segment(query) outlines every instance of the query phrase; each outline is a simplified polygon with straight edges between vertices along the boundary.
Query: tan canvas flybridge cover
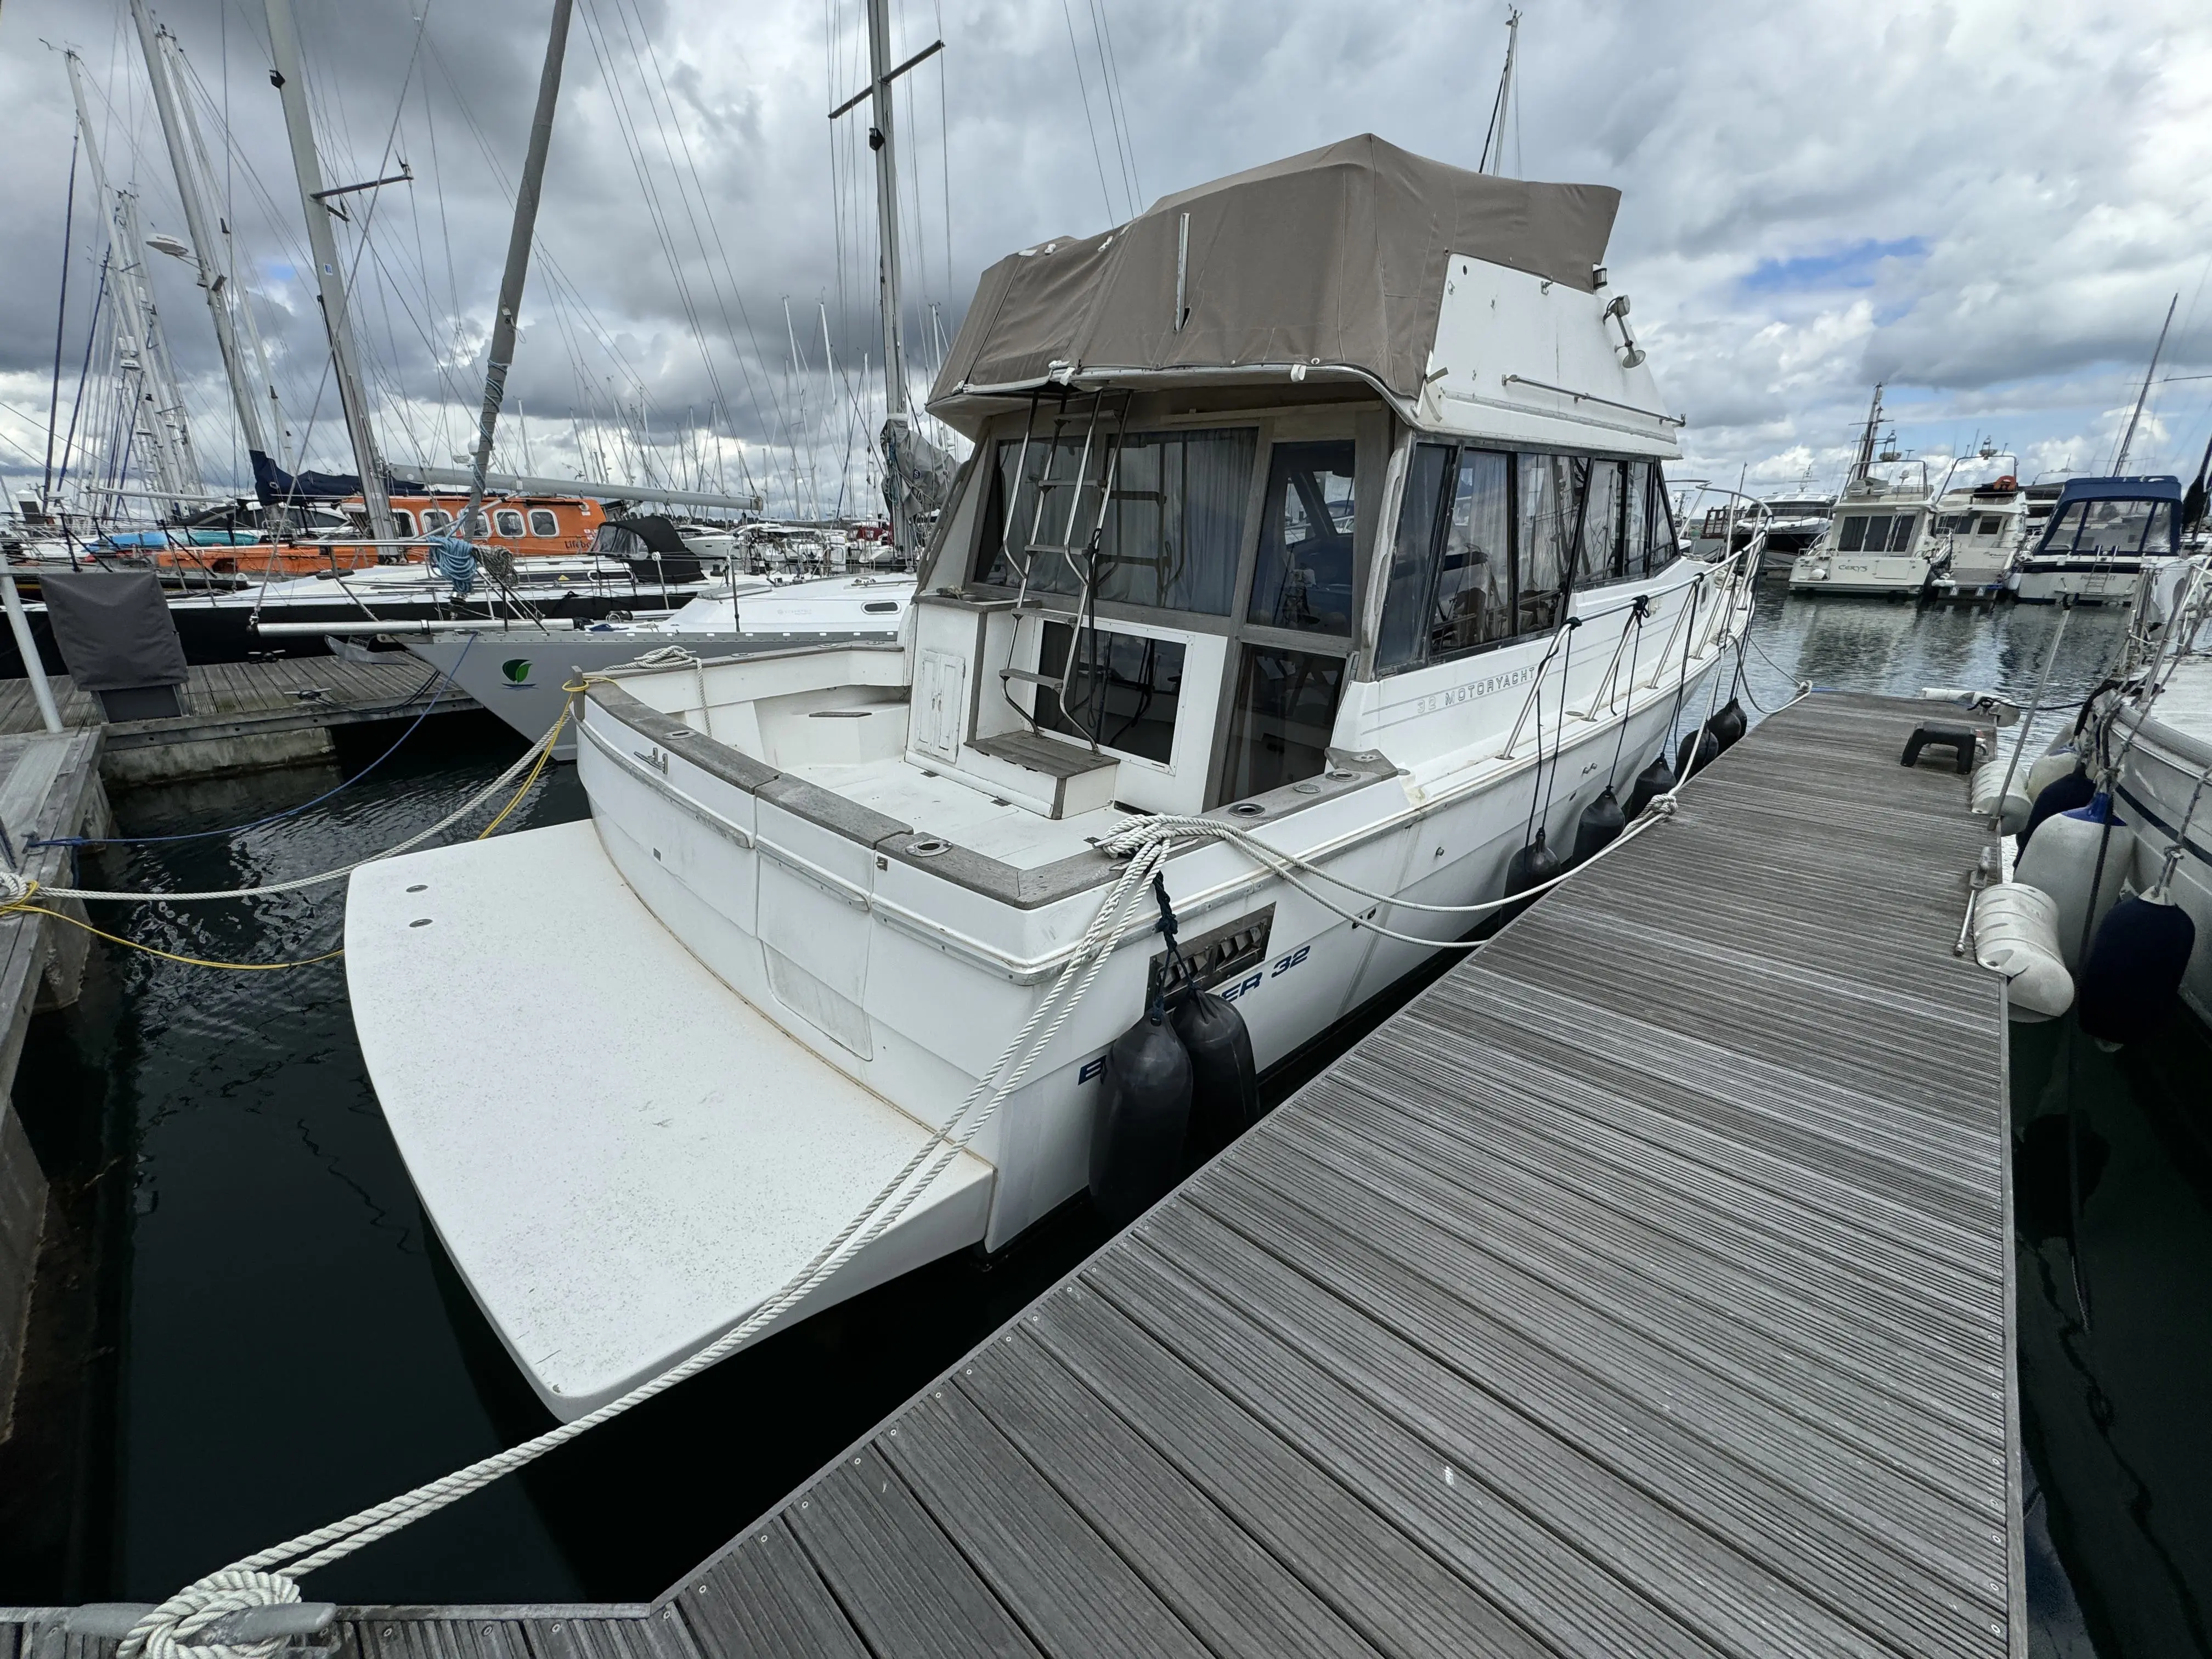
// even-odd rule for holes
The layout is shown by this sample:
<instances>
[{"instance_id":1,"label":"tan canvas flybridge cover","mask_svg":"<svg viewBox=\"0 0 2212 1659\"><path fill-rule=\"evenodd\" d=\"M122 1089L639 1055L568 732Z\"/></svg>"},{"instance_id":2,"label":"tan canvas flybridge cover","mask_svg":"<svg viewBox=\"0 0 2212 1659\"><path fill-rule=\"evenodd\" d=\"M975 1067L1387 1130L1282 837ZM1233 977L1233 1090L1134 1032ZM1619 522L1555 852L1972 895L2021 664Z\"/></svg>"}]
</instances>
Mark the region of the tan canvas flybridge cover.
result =
<instances>
[{"instance_id":1,"label":"tan canvas flybridge cover","mask_svg":"<svg viewBox=\"0 0 2212 1659\"><path fill-rule=\"evenodd\" d=\"M1418 396L1435 334L1449 253L1478 258L1591 292L1620 198L1610 186L1528 183L1480 174L1422 158L1365 134L1168 197L1123 227L1094 237L1059 239L1004 258L986 271L928 404L954 425L974 425L984 393L1030 390L1065 364L1088 376L1114 370L1221 369L1305 362L1358 370L1408 402ZM1176 262L1188 214L1182 326L1176 328Z\"/></svg>"}]
</instances>

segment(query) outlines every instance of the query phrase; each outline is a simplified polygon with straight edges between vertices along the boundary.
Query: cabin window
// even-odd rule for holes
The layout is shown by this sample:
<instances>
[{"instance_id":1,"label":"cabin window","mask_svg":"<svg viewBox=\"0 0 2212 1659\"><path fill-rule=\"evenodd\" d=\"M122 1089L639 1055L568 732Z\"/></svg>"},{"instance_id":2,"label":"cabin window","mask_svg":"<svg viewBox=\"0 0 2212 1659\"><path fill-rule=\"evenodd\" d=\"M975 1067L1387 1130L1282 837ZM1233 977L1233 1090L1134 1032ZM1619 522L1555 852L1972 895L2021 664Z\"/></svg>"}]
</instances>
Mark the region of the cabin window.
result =
<instances>
[{"instance_id":1,"label":"cabin window","mask_svg":"<svg viewBox=\"0 0 2212 1659\"><path fill-rule=\"evenodd\" d=\"M1281 443L1273 445L1247 622L1284 629L1346 636L1352 629L1355 444L1347 441Z\"/></svg>"},{"instance_id":2,"label":"cabin window","mask_svg":"<svg viewBox=\"0 0 2212 1659\"><path fill-rule=\"evenodd\" d=\"M1377 654L1378 668L1398 668L1446 657L1513 635L1510 456L1424 443L1416 447L1393 556Z\"/></svg>"},{"instance_id":3,"label":"cabin window","mask_svg":"<svg viewBox=\"0 0 2212 1659\"><path fill-rule=\"evenodd\" d=\"M422 517L425 534L436 534L447 531L453 523L452 515L441 509L433 507L424 509Z\"/></svg>"},{"instance_id":4,"label":"cabin window","mask_svg":"<svg viewBox=\"0 0 2212 1659\"><path fill-rule=\"evenodd\" d=\"M1576 460L1570 465L1583 484L1576 575L1577 586L1590 586L1613 579L1620 570L1621 469L1619 462Z\"/></svg>"},{"instance_id":5,"label":"cabin window","mask_svg":"<svg viewBox=\"0 0 2212 1659\"><path fill-rule=\"evenodd\" d=\"M410 538L416 535L415 521L410 512L402 509L393 509L392 514L395 532L399 538Z\"/></svg>"},{"instance_id":6,"label":"cabin window","mask_svg":"<svg viewBox=\"0 0 2212 1659\"><path fill-rule=\"evenodd\" d=\"M1256 453L1256 431L1249 428L1130 434L1115 458L1112 498L1101 519L1098 491L1105 462L1095 443L1081 489L1075 486L1085 449L1082 434L1031 441L1020 480L1013 477L1024 447L1018 439L1000 441L974 580L993 586L1019 587L1025 562L1030 592L1075 596L1094 530L1098 532L1098 598L1112 602L1224 617L1231 614L1245 513Z\"/></svg>"},{"instance_id":7,"label":"cabin window","mask_svg":"<svg viewBox=\"0 0 2212 1659\"><path fill-rule=\"evenodd\" d=\"M1517 469L1516 632L1552 631L1559 625L1571 566L1568 552L1577 517L1575 464L1565 457L1523 454L1519 458Z\"/></svg>"},{"instance_id":8,"label":"cabin window","mask_svg":"<svg viewBox=\"0 0 2212 1659\"><path fill-rule=\"evenodd\" d=\"M1184 643L1105 630L1079 630L1070 623L1045 623L1040 651L1040 673L1064 683L1060 693L1040 686L1036 699L1036 724L1041 729L1066 734L1099 746L1167 765L1171 755L1186 649Z\"/></svg>"},{"instance_id":9,"label":"cabin window","mask_svg":"<svg viewBox=\"0 0 2212 1659\"><path fill-rule=\"evenodd\" d=\"M1979 520L1974 533L1982 537L1991 537L2000 534L2002 527L2002 519L1997 515L1983 516Z\"/></svg>"},{"instance_id":10,"label":"cabin window","mask_svg":"<svg viewBox=\"0 0 2212 1659\"><path fill-rule=\"evenodd\" d=\"M1340 657L1246 645L1231 717L1220 799L1243 799L1315 775L1325 769L1337 703L1345 678L1346 660Z\"/></svg>"},{"instance_id":11,"label":"cabin window","mask_svg":"<svg viewBox=\"0 0 2212 1659\"><path fill-rule=\"evenodd\" d=\"M530 535L541 538L555 538L560 535L560 528L556 516L551 510L542 509L532 509L528 516Z\"/></svg>"},{"instance_id":12,"label":"cabin window","mask_svg":"<svg viewBox=\"0 0 2212 1659\"><path fill-rule=\"evenodd\" d=\"M493 514L494 532L501 537L520 538L525 533L523 514L515 509L499 509Z\"/></svg>"}]
</instances>

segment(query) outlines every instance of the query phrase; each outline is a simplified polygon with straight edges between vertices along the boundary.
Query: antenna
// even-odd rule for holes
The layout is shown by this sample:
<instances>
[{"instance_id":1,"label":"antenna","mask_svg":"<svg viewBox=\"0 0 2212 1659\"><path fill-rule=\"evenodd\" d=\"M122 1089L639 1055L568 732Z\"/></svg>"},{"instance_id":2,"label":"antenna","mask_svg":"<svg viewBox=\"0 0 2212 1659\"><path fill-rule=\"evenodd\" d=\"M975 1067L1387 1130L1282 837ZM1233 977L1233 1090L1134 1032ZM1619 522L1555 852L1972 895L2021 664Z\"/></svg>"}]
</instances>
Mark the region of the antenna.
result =
<instances>
[{"instance_id":1,"label":"antenna","mask_svg":"<svg viewBox=\"0 0 2212 1659\"><path fill-rule=\"evenodd\" d=\"M2172 318L2179 297L2178 292L2172 299L2140 391L2112 467L2112 473L2115 476L2124 475L2130 451Z\"/></svg>"},{"instance_id":2,"label":"antenna","mask_svg":"<svg viewBox=\"0 0 2212 1659\"><path fill-rule=\"evenodd\" d=\"M1477 172L1495 174L1502 171L1507 117L1512 94L1517 47L1517 30L1522 15L1517 8L1510 7L1506 24L1509 38L1504 66Z\"/></svg>"}]
</instances>

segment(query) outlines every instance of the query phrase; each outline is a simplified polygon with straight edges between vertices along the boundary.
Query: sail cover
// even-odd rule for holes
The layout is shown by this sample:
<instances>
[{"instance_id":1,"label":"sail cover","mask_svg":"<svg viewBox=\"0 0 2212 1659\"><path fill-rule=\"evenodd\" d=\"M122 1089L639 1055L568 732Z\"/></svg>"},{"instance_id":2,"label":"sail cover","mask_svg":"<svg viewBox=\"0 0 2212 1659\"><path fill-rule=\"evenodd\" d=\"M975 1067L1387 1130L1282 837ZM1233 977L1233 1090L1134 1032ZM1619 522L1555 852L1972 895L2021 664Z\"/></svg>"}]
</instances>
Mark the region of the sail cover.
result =
<instances>
[{"instance_id":1,"label":"sail cover","mask_svg":"<svg viewBox=\"0 0 2212 1659\"><path fill-rule=\"evenodd\" d=\"M1610 186L1524 182L1478 173L1418 156L1365 134L1164 198L1128 224L1092 237L1054 239L1006 258L987 270L928 404L932 412L959 427L981 421L986 397L1028 391L1054 377L1305 363L1354 368L1408 401L1418 395L1433 341L1450 253L1485 259L1590 293L1620 198ZM1183 315L1176 314L1179 260Z\"/></svg>"}]
</instances>

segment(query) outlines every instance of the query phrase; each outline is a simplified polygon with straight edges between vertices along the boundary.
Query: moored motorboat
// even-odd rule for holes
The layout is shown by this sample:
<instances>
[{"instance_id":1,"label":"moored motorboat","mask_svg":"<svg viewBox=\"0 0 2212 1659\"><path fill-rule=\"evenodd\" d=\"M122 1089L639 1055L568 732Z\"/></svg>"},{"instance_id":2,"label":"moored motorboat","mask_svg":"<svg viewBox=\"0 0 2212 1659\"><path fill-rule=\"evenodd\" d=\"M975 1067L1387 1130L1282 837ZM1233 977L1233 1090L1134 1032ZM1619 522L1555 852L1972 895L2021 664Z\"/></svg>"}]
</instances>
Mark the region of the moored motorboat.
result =
<instances>
[{"instance_id":1,"label":"moored motorboat","mask_svg":"<svg viewBox=\"0 0 2212 1659\"><path fill-rule=\"evenodd\" d=\"M379 862L353 878L347 918L348 977L364 1054L396 1139L459 1273L548 1407L574 1418L771 1311L781 1324L951 1249L1001 1247L1098 1180L1115 1039L1151 1006L1212 989L1240 1015L1261 1069L1312 1042L1433 956L1638 781L1635 805L1670 785L1673 739L1711 722L1748 611L1747 555L1680 558L1662 471L1677 434L1601 266L1618 194L1469 174L1362 137L1173 196L1106 234L1042 241L987 270L928 407L976 445L939 520L899 640L605 672L577 699L590 822ZM1181 936L1173 953L1146 916L1092 938L1127 855L1155 858ZM421 1035L459 995L507 1040L440 1048Z\"/></svg>"},{"instance_id":2,"label":"moored motorboat","mask_svg":"<svg viewBox=\"0 0 2212 1659\"><path fill-rule=\"evenodd\" d=\"M2171 476L2075 477L2066 481L2033 548L2019 555L2011 581L2017 598L2023 602L2128 603L2136 592L2139 574L2180 554L2179 516L2184 492L2178 478Z\"/></svg>"}]
</instances>

